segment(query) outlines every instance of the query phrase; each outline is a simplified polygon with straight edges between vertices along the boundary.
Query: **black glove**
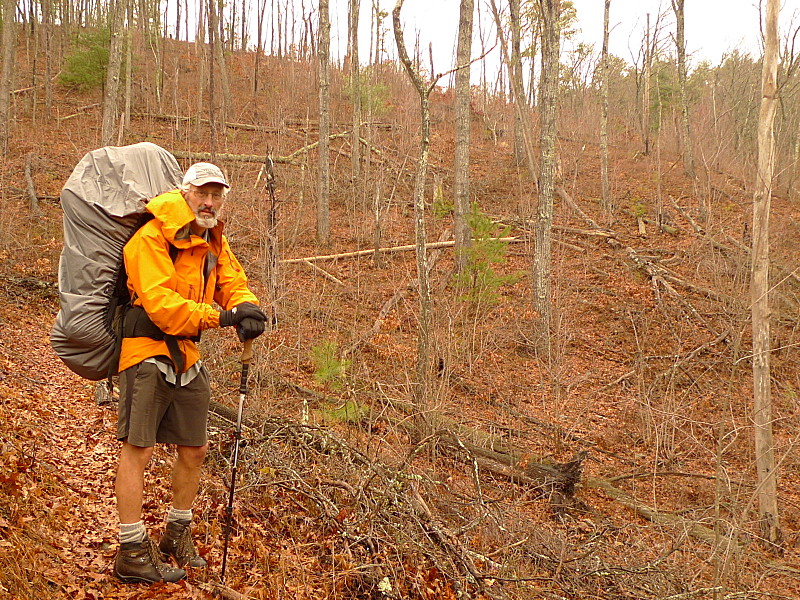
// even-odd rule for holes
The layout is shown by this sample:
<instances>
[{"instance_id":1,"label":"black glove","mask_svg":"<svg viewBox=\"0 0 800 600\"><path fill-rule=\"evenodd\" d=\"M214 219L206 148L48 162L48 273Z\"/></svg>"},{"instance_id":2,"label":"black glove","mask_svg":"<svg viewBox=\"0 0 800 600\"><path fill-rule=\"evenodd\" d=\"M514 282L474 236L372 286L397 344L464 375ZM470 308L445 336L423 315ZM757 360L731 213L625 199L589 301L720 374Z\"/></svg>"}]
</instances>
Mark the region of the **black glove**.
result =
<instances>
[{"instance_id":1,"label":"black glove","mask_svg":"<svg viewBox=\"0 0 800 600\"><path fill-rule=\"evenodd\" d=\"M236 327L237 332L240 343L249 340L254 339L265 332L265 321L260 320L250 317L245 317Z\"/></svg>"},{"instance_id":2,"label":"black glove","mask_svg":"<svg viewBox=\"0 0 800 600\"><path fill-rule=\"evenodd\" d=\"M243 302L232 309L220 311L220 327L239 325L245 319L251 319L258 321L265 322L267 318L260 308L254 304L249 302Z\"/></svg>"}]
</instances>

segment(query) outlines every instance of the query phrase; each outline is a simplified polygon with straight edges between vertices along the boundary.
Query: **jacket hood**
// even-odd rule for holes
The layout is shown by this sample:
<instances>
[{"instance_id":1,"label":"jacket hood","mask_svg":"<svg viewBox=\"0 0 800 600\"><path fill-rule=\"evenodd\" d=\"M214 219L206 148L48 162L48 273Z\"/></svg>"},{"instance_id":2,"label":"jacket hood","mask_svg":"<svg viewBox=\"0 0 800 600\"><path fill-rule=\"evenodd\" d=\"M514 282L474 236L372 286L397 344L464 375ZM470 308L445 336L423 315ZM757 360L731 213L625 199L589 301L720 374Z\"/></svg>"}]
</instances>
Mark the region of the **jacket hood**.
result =
<instances>
[{"instance_id":1,"label":"jacket hood","mask_svg":"<svg viewBox=\"0 0 800 600\"><path fill-rule=\"evenodd\" d=\"M162 232L169 242L174 244L178 240L188 238L188 227L195 219L195 215L182 195L180 190L176 189L157 196L147 203L146 208L161 224ZM212 229L212 233L221 236L222 226L221 220L217 226Z\"/></svg>"}]
</instances>

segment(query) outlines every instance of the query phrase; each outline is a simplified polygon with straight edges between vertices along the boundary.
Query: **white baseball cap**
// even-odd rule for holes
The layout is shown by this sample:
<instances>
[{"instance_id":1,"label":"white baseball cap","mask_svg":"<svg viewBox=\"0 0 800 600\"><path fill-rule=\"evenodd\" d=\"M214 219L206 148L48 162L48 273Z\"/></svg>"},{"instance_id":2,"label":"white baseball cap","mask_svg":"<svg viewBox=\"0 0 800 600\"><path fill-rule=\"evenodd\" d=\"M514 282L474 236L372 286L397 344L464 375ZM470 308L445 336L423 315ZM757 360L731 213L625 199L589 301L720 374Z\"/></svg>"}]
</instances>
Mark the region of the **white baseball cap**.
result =
<instances>
[{"instance_id":1,"label":"white baseball cap","mask_svg":"<svg viewBox=\"0 0 800 600\"><path fill-rule=\"evenodd\" d=\"M218 183L230 189L230 187L221 169L213 164L205 162L199 162L190 166L186 172L183 179L183 186L191 185L199 187L209 183Z\"/></svg>"}]
</instances>

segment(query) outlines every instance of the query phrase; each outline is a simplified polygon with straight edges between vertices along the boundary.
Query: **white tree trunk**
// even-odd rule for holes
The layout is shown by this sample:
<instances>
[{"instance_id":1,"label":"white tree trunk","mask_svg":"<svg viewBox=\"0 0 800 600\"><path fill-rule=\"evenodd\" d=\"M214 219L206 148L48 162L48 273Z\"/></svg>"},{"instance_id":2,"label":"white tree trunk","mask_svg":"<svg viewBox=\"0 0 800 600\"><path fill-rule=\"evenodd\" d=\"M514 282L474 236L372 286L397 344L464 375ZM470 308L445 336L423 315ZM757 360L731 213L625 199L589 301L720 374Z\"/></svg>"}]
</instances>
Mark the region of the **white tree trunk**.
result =
<instances>
[{"instance_id":1,"label":"white tree trunk","mask_svg":"<svg viewBox=\"0 0 800 600\"><path fill-rule=\"evenodd\" d=\"M779 0L768 0L767 5L765 29L765 50L762 74L762 94L758 130L758 165L753 208L753 242L751 272L751 287L753 342L753 364L754 394L753 413L760 524L763 540L770 545L778 545L781 540L777 499L777 476L773 444L770 375L770 350L769 223L772 183L774 168L774 122L777 105L778 27Z\"/></svg>"},{"instance_id":2,"label":"white tree trunk","mask_svg":"<svg viewBox=\"0 0 800 600\"><path fill-rule=\"evenodd\" d=\"M424 187L428 163L430 140L430 124L429 97L432 87L426 86L418 71L414 67L406 49L400 18L403 0L398 0L392 12L393 28L399 57L415 88L419 95L420 103L421 125L420 154L415 178L414 193L414 204L416 255L420 308L414 400L419 413L419 425L421 432L425 426L425 415L428 409L429 380L431 375L431 345L432 303L428 273L427 256L427 241L425 217Z\"/></svg>"}]
</instances>

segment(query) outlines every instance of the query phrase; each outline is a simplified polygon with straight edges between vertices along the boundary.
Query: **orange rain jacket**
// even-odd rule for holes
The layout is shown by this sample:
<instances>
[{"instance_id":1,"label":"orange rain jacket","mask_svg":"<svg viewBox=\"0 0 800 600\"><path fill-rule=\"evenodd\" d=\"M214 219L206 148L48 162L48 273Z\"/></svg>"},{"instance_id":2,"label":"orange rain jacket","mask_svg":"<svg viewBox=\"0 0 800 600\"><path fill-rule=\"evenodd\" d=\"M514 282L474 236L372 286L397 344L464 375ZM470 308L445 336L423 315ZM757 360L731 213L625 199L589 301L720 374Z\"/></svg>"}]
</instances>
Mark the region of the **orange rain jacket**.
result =
<instances>
[{"instance_id":1,"label":"orange rain jacket","mask_svg":"<svg viewBox=\"0 0 800 600\"><path fill-rule=\"evenodd\" d=\"M154 324L166 334L187 338L197 336L201 331L219 326L219 311L211 305L213 301L227 310L243 302L258 304L258 300L249 289L243 268L231 251L221 223L210 229L210 242L190 233L190 226L196 217L178 189L157 196L147 203L147 210L155 216L138 230L124 248L124 259L128 277L128 287L134 306L142 306ZM120 356L119 372L154 356L170 356L166 342L144 337L123 338ZM185 369L189 369L201 357L197 345L191 339L180 339L178 343L185 360ZM204 272L209 249L217 258L216 265L211 269L206 283ZM179 249L174 264L170 254L170 244Z\"/></svg>"}]
</instances>

